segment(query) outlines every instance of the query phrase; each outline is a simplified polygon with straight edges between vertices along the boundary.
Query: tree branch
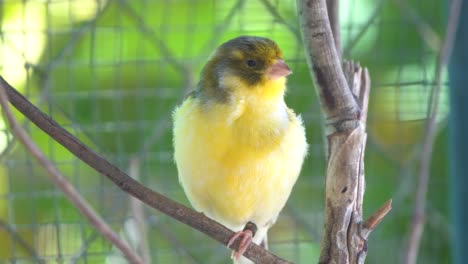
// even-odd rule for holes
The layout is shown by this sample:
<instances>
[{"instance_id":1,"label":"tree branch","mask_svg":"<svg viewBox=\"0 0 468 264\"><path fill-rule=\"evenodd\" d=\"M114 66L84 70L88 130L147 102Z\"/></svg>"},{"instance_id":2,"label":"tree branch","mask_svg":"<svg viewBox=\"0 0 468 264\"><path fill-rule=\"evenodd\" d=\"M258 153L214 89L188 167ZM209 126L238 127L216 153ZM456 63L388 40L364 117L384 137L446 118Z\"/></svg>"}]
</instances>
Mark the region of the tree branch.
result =
<instances>
[{"instance_id":1,"label":"tree branch","mask_svg":"<svg viewBox=\"0 0 468 264\"><path fill-rule=\"evenodd\" d=\"M326 135L339 131L357 127L357 121L360 114L359 106L353 97L345 79L342 69L340 59L336 50L334 40L329 21L325 0L298 0L297 4L307 61L312 71L315 82L316 91L319 96L327 127Z\"/></svg>"},{"instance_id":2,"label":"tree branch","mask_svg":"<svg viewBox=\"0 0 468 264\"><path fill-rule=\"evenodd\" d=\"M65 195L73 204L87 219L107 240L120 249L130 263L138 264L143 263L141 259L126 242L123 241L92 208L83 198L79 193L61 173L57 169L53 163L49 160L46 157L38 147L27 134L23 128L17 122L10 110L5 89L0 89L0 104L2 107L4 113L10 124L12 132L16 137L46 170L52 181Z\"/></svg>"},{"instance_id":3,"label":"tree branch","mask_svg":"<svg viewBox=\"0 0 468 264\"><path fill-rule=\"evenodd\" d=\"M299 13L306 54L311 72L314 77L316 91L319 97L326 122L325 134L328 141L327 166L325 186L325 213L324 229L321 242L321 250L319 263L363 263L367 254L367 238L370 233L390 209L390 203L386 204L373 215L368 221L364 222L362 215L363 200L365 189L364 166L364 156L367 136L365 132L370 88L370 77L366 68L362 68L359 64L351 62L345 62L342 69L339 56L335 46L325 0L298 0ZM334 23L334 29L340 26Z\"/></svg>"},{"instance_id":4,"label":"tree branch","mask_svg":"<svg viewBox=\"0 0 468 264\"><path fill-rule=\"evenodd\" d=\"M366 220L363 226L365 229L372 230L379 224L391 209L392 201L391 199L390 199L370 217Z\"/></svg>"},{"instance_id":5,"label":"tree branch","mask_svg":"<svg viewBox=\"0 0 468 264\"><path fill-rule=\"evenodd\" d=\"M96 153L59 125L50 117L43 113L12 87L0 76L0 89L6 91L10 103L37 126L46 133L95 170L108 178L124 191L137 198L146 204L173 218L194 228L226 246L228 241L234 234L232 231L215 221L203 215L148 188L131 178L118 168ZM244 255L246 257L258 263L270 263L274 264L289 263L284 260L255 244L251 243ZM238 248L239 241L237 241L229 247L234 250Z\"/></svg>"}]
</instances>

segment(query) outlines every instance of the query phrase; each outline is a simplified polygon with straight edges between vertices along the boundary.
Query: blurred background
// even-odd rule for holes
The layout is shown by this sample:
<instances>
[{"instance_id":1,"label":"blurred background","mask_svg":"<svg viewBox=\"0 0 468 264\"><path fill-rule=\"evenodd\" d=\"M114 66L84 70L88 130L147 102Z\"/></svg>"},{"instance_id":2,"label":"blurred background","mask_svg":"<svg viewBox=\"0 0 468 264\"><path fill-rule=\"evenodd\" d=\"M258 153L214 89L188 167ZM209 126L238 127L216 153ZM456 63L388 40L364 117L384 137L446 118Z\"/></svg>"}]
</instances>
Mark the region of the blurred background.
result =
<instances>
[{"instance_id":1,"label":"blurred background","mask_svg":"<svg viewBox=\"0 0 468 264\"><path fill-rule=\"evenodd\" d=\"M264 36L275 40L282 49L287 63L295 73L288 78L287 102L305 121L310 150L299 180L286 207L269 235L270 249L278 255L295 263L312 263L317 261L323 218L325 161L320 109L305 59L294 0L132 0L2 0L0 4L0 74L30 100L93 149L149 187L175 200L189 205L178 182L176 169L172 159L171 112L186 94L196 86L201 68L215 48L225 41L240 35ZM435 77L437 57L445 32L444 1L434 0L352 0L341 1L339 10L343 57L358 61L369 69L372 81L368 126L369 134L365 160L367 186L364 202L364 215L369 216L389 198L393 198L393 210L370 236L367 263L400 263L404 253L414 205L425 124ZM44 171L12 136L2 118L0 124L0 263L126 263L120 253L94 230L51 182ZM138 204L109 181L95 172L29 122L20 113L15 114L34 140L59 169L117 232L153 263L228 263L229 251L209 238L147 207L140 213ZM446 73L442 72L436 135L428 188L425 227L417 263L449 263L450 231L448 206L447 137L448 91ZM136 223L142 219L148 232L142 232Z\"/></svg>"}]
</instances>

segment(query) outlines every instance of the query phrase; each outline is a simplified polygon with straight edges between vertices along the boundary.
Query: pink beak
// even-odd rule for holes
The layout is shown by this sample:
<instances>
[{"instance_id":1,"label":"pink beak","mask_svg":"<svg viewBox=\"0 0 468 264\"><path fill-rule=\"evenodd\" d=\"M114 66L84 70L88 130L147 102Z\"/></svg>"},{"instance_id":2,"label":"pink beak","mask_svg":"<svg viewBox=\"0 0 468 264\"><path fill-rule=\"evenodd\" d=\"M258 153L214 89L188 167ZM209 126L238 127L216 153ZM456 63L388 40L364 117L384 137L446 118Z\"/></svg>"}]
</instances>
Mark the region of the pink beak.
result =
<instances>
[{"instance_id":1,"label":"pink beak","mask_svg":"<svg viewBox=\"0 0 468 264\"><path fill-rule=\"evenodd\" d=\"M275 80L279 78L284 77L292 73L292 72L285 62L281 59L278 59L274 64L267 69L267 74L270 80Z\"/></svg>"}]
</instances>

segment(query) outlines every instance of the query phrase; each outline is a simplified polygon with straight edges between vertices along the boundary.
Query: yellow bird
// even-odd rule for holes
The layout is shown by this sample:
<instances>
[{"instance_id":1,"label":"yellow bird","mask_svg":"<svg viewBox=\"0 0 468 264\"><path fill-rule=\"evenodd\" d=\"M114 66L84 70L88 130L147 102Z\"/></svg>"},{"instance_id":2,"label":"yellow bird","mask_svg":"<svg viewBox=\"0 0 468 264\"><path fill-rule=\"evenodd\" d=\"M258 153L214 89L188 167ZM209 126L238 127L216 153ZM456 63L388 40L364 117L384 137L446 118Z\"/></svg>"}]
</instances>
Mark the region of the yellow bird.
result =
<instances>
[{"instance_id":1,"label":"yellow bird","mask_svg":"<svg viewBox=\"0 0 468 264\"><path fill-rule=\"evenodd\" d=\"M266 244L266 234L268 229L276 220L278 215L284 206L299 175L307 149L305 133L301 118L285 105L284 98L286 87L286 76L292 72L282 59L282 53L276 43L269 39L249 36L242 36L226 42L215 51L202 71L200 80L197 87L173 113L174 125L173 129L175 156L180 182L189 200L194 208L236 232L230 243L239 238L241 242L238 250L233 253L234 263L253 263L242 256L251 241L260 244ZM248 222L254 223L257 229L244 228Z\"/></svg>"}]
</instances>

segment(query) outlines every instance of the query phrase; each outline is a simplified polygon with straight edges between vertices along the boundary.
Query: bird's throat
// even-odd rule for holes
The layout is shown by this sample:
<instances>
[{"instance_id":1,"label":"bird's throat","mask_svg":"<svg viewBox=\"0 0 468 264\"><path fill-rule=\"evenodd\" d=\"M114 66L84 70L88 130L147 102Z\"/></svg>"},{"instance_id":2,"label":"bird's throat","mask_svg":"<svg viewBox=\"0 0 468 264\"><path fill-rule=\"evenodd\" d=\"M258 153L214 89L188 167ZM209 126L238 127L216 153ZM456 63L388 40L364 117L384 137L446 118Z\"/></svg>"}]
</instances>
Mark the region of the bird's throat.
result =
<instances>
[{"instance_id":1,"label":"bird's throat","mask_svg":"<svg viewBox=\"0 0 468 264\"><path fill-rule=\"evenodd\" d=\"M284 135L289 125L289 121L287 108L283 100L276 102L261 102L255 103L249 102L245 102L244 108L242 112L232 125L233 134L235 139L239 145L244 145L253 147L257 149L267 149L279 143Z\"/></svg>"}]
</instances>

